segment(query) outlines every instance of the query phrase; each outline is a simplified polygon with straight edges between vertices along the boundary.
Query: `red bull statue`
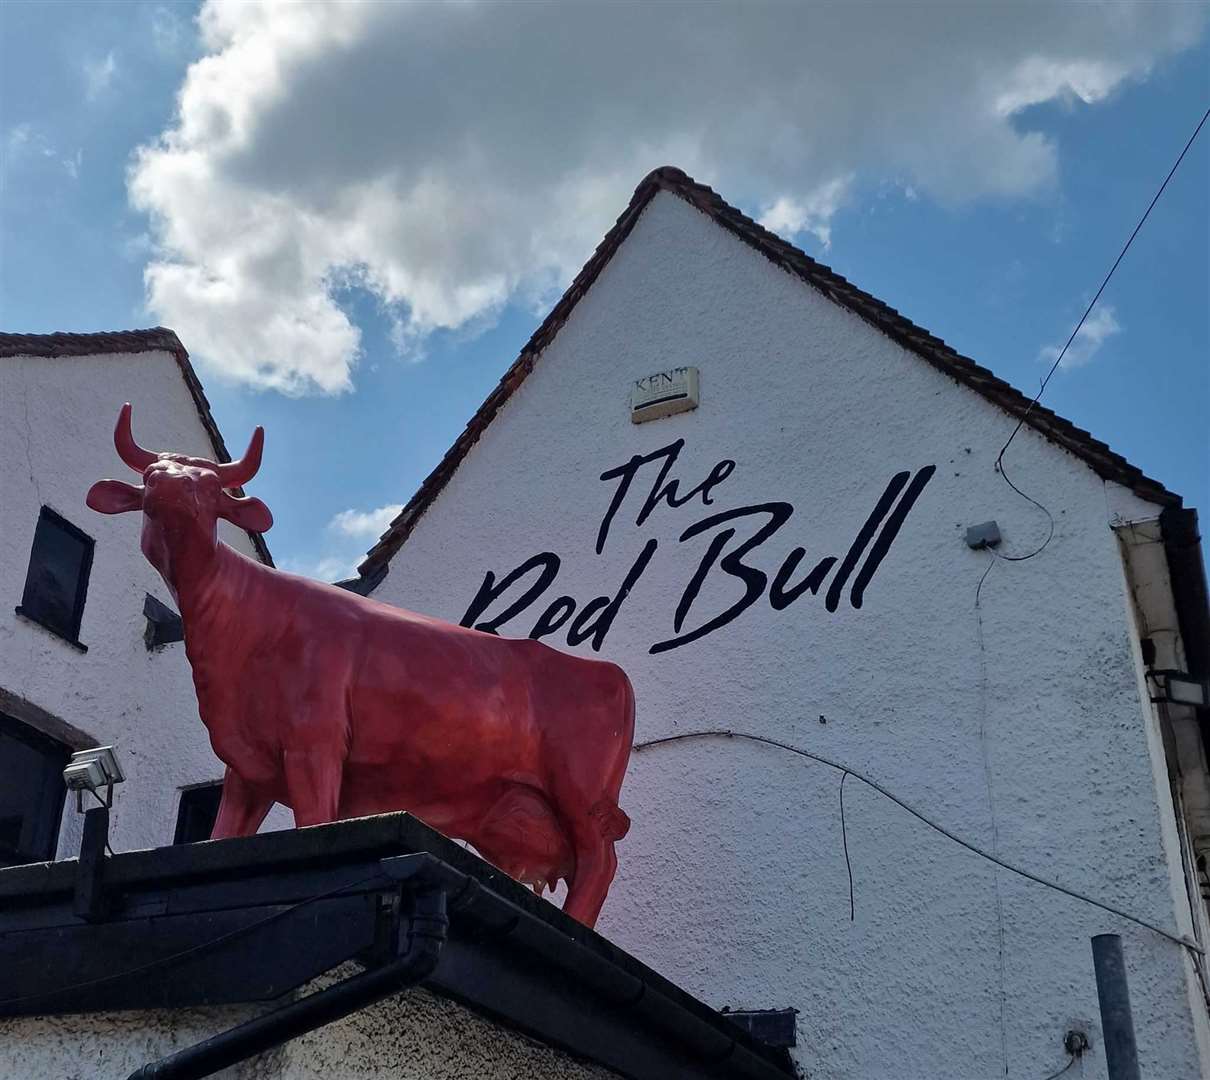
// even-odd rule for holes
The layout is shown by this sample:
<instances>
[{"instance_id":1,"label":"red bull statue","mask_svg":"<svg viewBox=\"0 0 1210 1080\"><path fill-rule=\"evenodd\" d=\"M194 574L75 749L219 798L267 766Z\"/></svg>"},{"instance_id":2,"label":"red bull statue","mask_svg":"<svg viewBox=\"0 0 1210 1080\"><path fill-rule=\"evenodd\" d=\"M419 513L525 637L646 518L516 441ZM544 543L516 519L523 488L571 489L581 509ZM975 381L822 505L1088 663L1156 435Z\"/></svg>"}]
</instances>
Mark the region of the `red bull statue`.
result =
<instances>
[{"instance_id":1,"label":"red bull statue","mask_svg":"<svg viewBox=\"0 0 1210 1080\"><path fill-rule=\"evenodd\" d=\"M626 834L630 820L617 804L633 738L634 702L630 681L618 665L565 654L536 641L507 639L414 613L261 564L217 540L218 518L255 533L269 530L273 518L263 501L230 493L253 478L261 463L264 430L258 427L243 458L230 464L142 449L132 437L130 404L125 404L116 423L115 443L120 460L141 475L142 485L102 479L88 491L87 505L102 513L143 512L141 551L162 577L179 606L202 721L226 772L213 839L255 833L275 801L292 808L298 827L403 809L476 848L485 858L538 892L567 880L566 912L588 926L594 925L616 871L615 842Z\"/></svg>"}]
</instances>

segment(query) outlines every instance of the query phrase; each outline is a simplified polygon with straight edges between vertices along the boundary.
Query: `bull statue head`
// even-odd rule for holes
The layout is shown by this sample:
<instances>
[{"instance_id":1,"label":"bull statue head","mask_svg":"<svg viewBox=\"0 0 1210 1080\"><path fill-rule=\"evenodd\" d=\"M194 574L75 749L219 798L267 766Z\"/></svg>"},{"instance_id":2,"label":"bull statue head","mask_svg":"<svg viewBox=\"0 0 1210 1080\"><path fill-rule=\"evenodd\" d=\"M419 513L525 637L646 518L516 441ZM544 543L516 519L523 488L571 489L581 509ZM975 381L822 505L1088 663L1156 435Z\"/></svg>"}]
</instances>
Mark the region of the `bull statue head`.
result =
<instances>
[{"instance_id":1,"label":"bull statue head","mask_svg":"<svg viewBox=\"0 0 1210 1080\"><path fill-rule=\"evenodd\" d=\"M203 568L217 547L217 521L220 517L249 532L266 532L272 525L272 514L259 498L235 496L229 492L254 478L261 464L264 438L263 427L256 427L243 458L226 464L169 452L152 452L141 447L133 437L131 425L132 407L128 402L120 410L114 434L115 447L123 463L142 475L142 486L108 478L93 484L85 500L91 509L108 515L141 510L144 514L141 548L148 561L158 570L175 597L188 568Z\"/></svg>"}]
</instances>

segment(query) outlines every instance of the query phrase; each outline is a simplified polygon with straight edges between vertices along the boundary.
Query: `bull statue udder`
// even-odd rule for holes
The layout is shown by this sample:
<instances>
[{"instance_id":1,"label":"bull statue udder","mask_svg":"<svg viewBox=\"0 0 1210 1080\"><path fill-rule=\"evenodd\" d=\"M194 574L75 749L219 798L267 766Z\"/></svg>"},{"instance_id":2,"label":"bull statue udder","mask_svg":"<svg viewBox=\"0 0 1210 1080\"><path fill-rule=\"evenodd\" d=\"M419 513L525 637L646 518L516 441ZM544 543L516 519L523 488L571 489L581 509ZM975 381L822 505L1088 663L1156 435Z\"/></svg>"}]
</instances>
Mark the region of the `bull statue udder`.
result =
<instances>
[{"instance_id":1,"label":"bull statue udder","mask_svg":"<svg viewBox=\"0 0 1210 1080\"><path fill-rule=\"evenodd\" d=\"M273 517L262 501L229 493L254 477L262 460L263 430L258 427L242 460L223 464L173 453L152 453L135 444L128 403L115 426L115 445L122 461L142 475L142 486L101 479L87 494L88 507L105 514L143 511L141 549L178 602L199 708L214 751L227 767L213 839L255 833L275 801L291 807L298 827L405 809L447 835L470 842L486 859L539 892L563 879L569 884L564 911L588 926L594 925L616 870L614 843L626 834L630 821L617 804L633 738L634 702L630 681L618 665L564 654L536 641L507 639L395 608L319 582L279 571L237 552L216 538L219 517L254 533L270 529Z\"/></svg>"}]
</instances>

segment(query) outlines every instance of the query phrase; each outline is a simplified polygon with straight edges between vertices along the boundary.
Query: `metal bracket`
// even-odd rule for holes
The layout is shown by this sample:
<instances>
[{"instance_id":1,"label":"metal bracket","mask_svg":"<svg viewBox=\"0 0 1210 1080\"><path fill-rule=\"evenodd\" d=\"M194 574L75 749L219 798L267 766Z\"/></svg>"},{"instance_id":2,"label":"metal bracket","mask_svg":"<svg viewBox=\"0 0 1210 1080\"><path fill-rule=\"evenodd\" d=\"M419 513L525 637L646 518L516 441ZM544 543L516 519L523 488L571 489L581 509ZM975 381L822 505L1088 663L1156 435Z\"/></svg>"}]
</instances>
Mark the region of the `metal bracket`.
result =
<instances>
[{"instance_id":1,"label":"metal bracket","mask_svg":"<svg viewBox=\"0 0 1210 1080\"><path fill-rule=\"evenodd\" d=\"M88 922L102 921L108 913L109 905L104 883L105 851L108 841L109 808L102 805L85 811L82 841L78 862L73 901L73 911L80 918Z\"/></svg>"}]
</instances>

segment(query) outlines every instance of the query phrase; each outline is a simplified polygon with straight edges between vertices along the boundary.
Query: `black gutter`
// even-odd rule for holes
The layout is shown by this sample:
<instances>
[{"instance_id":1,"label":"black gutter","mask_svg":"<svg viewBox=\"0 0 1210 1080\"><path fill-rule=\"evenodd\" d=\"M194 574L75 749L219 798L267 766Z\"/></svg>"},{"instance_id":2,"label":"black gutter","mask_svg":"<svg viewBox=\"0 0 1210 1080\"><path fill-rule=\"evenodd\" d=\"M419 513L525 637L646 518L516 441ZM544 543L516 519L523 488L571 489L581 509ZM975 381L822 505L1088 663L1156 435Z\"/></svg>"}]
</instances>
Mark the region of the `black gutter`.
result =
<instances>
[{"instance_id":1,"label":"black gutter","mask_svg":"<svg viewBox=\"0 0 1210 1080\"><path fill-rule=\"evenodd\" d=\"M1201 547L1197 513L1195 509L1167 508L1160 515L1160 525L1169 571L1178 626L1184 649L1186 672L1195 678L1204 680L1210 678L1210 597ZM1210 760L1210 710L1198 710L1198 717L1206 754Z\"/></svg>"},{"instance_id":2,"label":"black gutter","mask_svg":"<svg viewBox=\"0 0 1210 1080\"><path fill-rule=\"evenodd\" d=\"M274 1001L350 959L373 966L393 961L400 906L415 890L409 857L426 851L447 893L450 930L439 963L423 982L427 988L499 1023L635 1080L697 1080L710 1077L780 1080L797 1076L786 1049L771 1047L491 866L404 813L240 838L125 853L104 860L104 918L87 923L72 908L81 870L76 859L0 870L0 1017Z\"/></svg>"},{"instance_id":3,"label":"black gutter","mask_svg":"<svg viewBox=\"0 0 1210 1080\"><path fill-rule=\"evenodd\" d=\"M404 952L394 960L306 997L133 1071L127 1080L199 1080L373 1004L427 978L437 966L447 935L446 890L432 881L441 878L444 865L429 855L404 856L413 862L412 877L419 871L421 884L411 896L412 908L401 944Z\"/></svg>"}]
</instances>

